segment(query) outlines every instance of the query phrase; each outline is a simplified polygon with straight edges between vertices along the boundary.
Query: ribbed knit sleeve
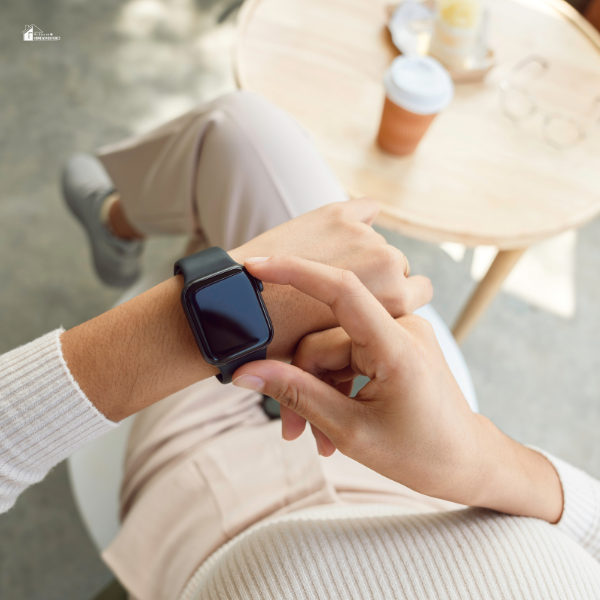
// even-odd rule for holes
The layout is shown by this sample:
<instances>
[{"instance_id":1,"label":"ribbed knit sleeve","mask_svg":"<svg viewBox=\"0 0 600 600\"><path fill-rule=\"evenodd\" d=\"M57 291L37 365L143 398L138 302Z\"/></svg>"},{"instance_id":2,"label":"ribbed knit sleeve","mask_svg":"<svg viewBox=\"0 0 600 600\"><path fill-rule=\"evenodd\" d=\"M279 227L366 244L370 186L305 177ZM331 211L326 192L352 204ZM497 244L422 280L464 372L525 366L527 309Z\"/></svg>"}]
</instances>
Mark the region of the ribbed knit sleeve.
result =
<instances>
[{"instance_id":1,"label":"ribbed knit sleeve","mask_svg":"<svg viewBox=\"0 0 600 600\"><path fill-rule=\"evenodd\" d=\"M59 329L32 342L0 356L0 512L5 512L14 504L20 493L30 485L42 480L51 468L90 440L112 429L116 425L101 414L88 399L72 376L63 358L60 342L60 334L65 330Z\"/></svg>"},{"instance_id":2,"label":"ribbed knit sleeve","mask_svg":"<svg viewBox=\"0 0 600 600\"><path fill-rule=\"evenodd\" d=\"M538 448L529 446L534 450L542 454L551 462L558 474L562 485L564 502L563 513L560 520L556 526L583 548L597 560L600 561L600 482L584 472Z\"/></svg>"}]
</instances>

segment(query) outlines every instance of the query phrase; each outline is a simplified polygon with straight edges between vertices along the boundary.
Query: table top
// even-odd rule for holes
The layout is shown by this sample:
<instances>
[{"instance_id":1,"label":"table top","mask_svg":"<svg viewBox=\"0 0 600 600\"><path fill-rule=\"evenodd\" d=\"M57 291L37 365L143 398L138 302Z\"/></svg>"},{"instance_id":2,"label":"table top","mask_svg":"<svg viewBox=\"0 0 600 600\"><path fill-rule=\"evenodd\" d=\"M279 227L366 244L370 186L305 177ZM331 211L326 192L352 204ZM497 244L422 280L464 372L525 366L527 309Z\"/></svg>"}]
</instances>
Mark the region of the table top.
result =
<instances>
[{"instance_id":1,"label":"table top","mask_svg":"<svg viewBox=\"0 0 600 600\"><path fill-rule=\"evenodd\" d=\"M239 87L261 93L292 114L310 132L319 149L351 195L369 195L383 205L378 223L407 235L432 242L455 241L469 246L493 244L503 249L522 247L590 220L600 212L600 127L578 146L558 150L543 141L540 114L523 124L516 124L502 114L498 84L518 61L535 52L548 60L551 66L543 80L540 102L548 110L565 109L579 115L589 115L594 96L600 93L600 34L563 0L488 0L491 17L490 45L498 63L483 82L457 85L455 97L450 107L436 118L414 155L401 158L384 153L375 143L384 98L383 73L397 53L386 29L389 5L385 0L247 0L241 11L234 61Z\"/></svg>"}]
</instances>

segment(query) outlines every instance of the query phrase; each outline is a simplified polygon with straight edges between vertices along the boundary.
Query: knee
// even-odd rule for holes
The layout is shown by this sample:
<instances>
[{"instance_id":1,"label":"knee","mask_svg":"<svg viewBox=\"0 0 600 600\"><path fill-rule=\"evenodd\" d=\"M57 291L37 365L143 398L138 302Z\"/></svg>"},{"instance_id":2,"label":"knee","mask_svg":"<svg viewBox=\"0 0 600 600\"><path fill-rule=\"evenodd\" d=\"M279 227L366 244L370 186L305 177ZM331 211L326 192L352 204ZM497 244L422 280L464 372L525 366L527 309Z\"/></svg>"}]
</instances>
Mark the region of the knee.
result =
<instances>
[{"instance_id":1,"label":"knee","mask_svg":"<svg viewBox=\"0 0 600 600\"><path fill-rule=\"evenodd\" d=\"M291 128L298 129L298 125L292 117L265 97L251 91L235 91L222 96L215 101L214 108L224 116L223 120L235 124L234 126L241 127L249 134L254 135L263 135L265 131L276 129L280 131L287 131Z\"/></svg>"},{"instance_id":2,"label":"knee","mask_svg":"<svg viewBox=\"0 0 600 600\"><path fill-rule=\"evenodd\" d=\"M235 148L249 141L254 150L259 147L265 152L271 151L276 152L281 148L282 140L288 145L298 138L306 135L302 129L294 119L284 111L267 99L256 93L244 91L237 91L225 95L215 100L210 108L210 117L211 125L206 135L206 139L210 139L213 144L228 148L229 153L235 154Z\"/></svg>"},{"instance_id":3,"label":"knee","mask_svg":"<svg viewBox=\"0 0 600 600\"><path fill-rule=\"evenodd\" d=\"M224 95L214 101L214 109L220 109L234 117L236 116L244 118L248 118L254 115L262 115L281 111L271 101L256 93L248 91L238 90Z\"/></svg>"}]
</instances>

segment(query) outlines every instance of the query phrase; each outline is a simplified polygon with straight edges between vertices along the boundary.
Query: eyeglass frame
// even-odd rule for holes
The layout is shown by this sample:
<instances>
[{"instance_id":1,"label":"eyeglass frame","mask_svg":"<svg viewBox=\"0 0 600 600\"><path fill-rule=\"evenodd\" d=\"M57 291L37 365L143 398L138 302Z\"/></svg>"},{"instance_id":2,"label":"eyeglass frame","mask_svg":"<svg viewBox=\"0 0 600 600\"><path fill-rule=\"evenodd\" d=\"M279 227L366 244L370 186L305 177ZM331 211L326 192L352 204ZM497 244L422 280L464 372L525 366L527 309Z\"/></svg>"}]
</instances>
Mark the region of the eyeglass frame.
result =
<instances>
[{"instance_id":1,"label":"eyeglass frame","mask_svg":"<svg viewBox=\"0 0 600 600\"><path fill-rule=\"evenodd\" d=\"M501 80L499 85L501 93L501 100L502 110L506 117L517 123L521 123L538 114L543 116L542 131L545 141L553 147L562 149L575 146L583 141L600 122L600 94L596 95L591 102L598 107L596 116L587 126L580 120L560 112L550 112L541 107L535 95L529 91L525 85L519 85L512 82L508 78ZM578 137L572 143L559 144L548 135L549 124L554 120L560 120L570 123L578 133ZM509 91L516 91L522 93L529 101L531 108L529 112L519 119L506 108L505 100ZM550 62L540 55L533 54L521 59L512 69L509 77L513 77L531 64L537 63L543 68L539 76L530 78L530 82L543 76L550 67Z\"/></svg>"}]
</instances>

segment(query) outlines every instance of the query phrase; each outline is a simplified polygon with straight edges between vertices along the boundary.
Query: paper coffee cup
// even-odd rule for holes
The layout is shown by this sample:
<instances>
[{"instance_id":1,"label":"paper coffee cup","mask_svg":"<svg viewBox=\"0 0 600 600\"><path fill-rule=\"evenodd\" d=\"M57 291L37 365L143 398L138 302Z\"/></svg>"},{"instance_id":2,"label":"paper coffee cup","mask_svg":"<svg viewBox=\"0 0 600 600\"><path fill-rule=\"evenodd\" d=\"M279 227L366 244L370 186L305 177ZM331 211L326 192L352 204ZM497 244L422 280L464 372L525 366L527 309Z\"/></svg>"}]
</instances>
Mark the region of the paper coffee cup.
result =
<instances>
[{"instance_id":1,"label":"paper coffee cup","mask_svg":"<svg viewBox=\"0 0 600 600\"><path fill-rule=\"evenodd\" d=\"M386 95L377 142L382 149L395 155L407 155L414 151L436 115L448 106L454 96L454 85L448 72L436 59L426 56L401 56L394 59L384 76L384 83L386 90Z\"/></svg>"}]
</instances>

